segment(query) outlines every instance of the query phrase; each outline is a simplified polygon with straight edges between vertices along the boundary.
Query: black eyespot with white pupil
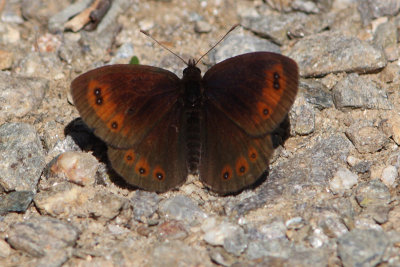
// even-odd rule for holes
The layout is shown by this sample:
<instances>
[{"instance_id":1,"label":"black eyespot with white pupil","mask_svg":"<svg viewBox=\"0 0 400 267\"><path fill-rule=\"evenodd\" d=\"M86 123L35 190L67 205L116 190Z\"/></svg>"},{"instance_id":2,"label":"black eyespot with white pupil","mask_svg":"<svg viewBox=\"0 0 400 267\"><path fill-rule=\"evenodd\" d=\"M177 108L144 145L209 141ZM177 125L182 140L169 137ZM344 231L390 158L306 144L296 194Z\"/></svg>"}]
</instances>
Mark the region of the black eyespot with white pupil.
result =
<instances>
[{"instance_id":1,"label":"black eyespot with white pupil","mask_svg":"<svg viewBox=\"0 0 400 267\"><path fill-rule=\"evenodd\" d=\"M225 172L224 174L223 172L223 178L225 179L229 179L230 177L230 176L229 172Z\"/></svg>"},{"instance_id":2,"label":"black eyespot with white pupil","mask_svg":"<svg viewBox=\"0 0 400 267\"><path fill-rule=\"evenodd\" d=\"M101 95L101 89L99 88L95 88L94 90L94 94L96 98L96 103L97 105L101 105L103 103L103 99Z\"/></svg>"},{"instance_id":3,"label":"black eyespot with white pupil","mask_svg":"<svg viewBox=\"0 0 400 267\"><path fill-rule=\"evenodd\" d=\"M275 72L273 75L274 80L273 81L273 85L274 89L278 90L279 88L280 90L280 85L279 81L280 77L279 73Z\"/></svg>"}]
</instances>

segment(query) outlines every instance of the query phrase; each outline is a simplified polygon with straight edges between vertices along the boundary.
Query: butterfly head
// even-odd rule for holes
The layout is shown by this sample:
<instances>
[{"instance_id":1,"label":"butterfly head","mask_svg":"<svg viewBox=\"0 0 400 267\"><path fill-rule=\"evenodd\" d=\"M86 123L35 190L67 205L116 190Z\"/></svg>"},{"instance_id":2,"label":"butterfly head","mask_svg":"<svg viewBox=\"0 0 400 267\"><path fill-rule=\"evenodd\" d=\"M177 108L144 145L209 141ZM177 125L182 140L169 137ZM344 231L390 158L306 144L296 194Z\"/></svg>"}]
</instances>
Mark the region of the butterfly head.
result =
<instances>
[{"instance_id":1,"label":"butterfly head","mask_svg":"<svg viewBox=\"0 0 400 267\"><path fill-rule=\"evenodd\" d=\"M193 59L189 59L187 66L183 71L183 78L182 78L184 82L187 81L197 82L201 80L201 70L197 67L196 66L197 62Z\"/></svg>"}]
</instances>

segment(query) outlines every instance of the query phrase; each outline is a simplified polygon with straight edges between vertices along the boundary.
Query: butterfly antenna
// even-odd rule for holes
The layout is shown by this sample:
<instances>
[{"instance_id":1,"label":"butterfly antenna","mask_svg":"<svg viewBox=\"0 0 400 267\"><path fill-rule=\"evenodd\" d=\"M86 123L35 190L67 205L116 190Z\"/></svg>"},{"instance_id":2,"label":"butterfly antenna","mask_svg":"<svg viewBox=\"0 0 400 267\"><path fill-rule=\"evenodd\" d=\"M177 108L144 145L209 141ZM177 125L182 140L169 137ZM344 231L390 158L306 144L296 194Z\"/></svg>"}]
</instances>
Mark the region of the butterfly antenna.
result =
<instances>
[{"instance_id":1,"label":"butterfly antenna","mask_svg":"<svg viewBox=\"0 0 400 267\"><path fill-rule=\"evenodd\" d=\"M231 27L231 28L218 42L214 45L204 54L195 62L195 64L196 66L198 62L206 55L211 51L220 43L224 40L226 36L236 28L241 25L239 24L235 24L235 25Z\"/></svg>"},{"instance_id":2,"label":"butterfly antenna","mask_svg":"<svg viewBox=\"0 0 400 267\"><path fill-rule=\"evenodd\" d=\"M140 30L140 32L144 34L150 38L159 45L177 57L181 60L187 65L189 65L188 62L187 62L181 57L171 50L162 44L150 35L147 31L143 30Z\"/></svg>"}]
</instances>

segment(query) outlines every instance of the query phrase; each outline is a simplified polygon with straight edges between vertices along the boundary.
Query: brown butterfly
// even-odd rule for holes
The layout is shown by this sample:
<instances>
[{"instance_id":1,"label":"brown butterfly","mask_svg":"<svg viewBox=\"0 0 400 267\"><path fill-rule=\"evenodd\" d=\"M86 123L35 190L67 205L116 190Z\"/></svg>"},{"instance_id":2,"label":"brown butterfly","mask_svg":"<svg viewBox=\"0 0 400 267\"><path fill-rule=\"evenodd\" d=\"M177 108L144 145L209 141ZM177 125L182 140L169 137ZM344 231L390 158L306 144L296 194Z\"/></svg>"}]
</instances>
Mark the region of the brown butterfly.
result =
<instances>
[{"instance_id":1,"label":"brown butterfly","mask_svg":"<svg viewBox=\"0 0 400 267\"><path fill-rule=\"evenodd\" d=\"M203 77L194 60L189 61L181 79L171 72L160 68L142 65L113 65L101 67L90 71L76 78L71 85L73 100L84 121L108 146L108 156L113 168L130 184L149 191L163 192L176 187L184 182L189 174L198 174L202 182L214 191L224 194L237 192L253 184L264 173L273 150L271 134L286 116L295 99L298 88L298 66L292 59L279 54L267 52L254 52L233 57L219 63L208 70Z\"/></svg>"}]
</instances>

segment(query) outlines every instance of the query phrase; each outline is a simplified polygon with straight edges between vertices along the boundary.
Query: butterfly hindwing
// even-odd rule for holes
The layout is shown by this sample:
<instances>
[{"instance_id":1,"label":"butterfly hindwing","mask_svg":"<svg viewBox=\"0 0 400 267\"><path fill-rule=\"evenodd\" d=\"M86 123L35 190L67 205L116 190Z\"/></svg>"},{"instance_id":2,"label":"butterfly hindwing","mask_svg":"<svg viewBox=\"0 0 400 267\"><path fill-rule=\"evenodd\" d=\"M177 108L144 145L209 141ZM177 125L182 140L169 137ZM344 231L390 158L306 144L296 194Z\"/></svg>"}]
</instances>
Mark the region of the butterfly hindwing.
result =
<instances>
[{"instance_id":1,"label":"butterfly hindwing","mask_svg":"<svg viewBox=\"0 0 400 267\"><path fill-rule=\"evenodd\" d=\"M251 137L237 125L233 122L221 111L210 103L205 105L205 112L204 116L206 129L214 129L211 131L206 131L204 140L200 166L199 170L200 178L204 183L214 191L221 194L234 193L239 191L255 183L261 177L268 165L269 159L273 152L271 136L268 134L261 137Z\"/></svg>"},{"instance_id":2,"label":"butterfly hindwing","mask_svg":"<svg viewBox=\"0 0 400 267\"><path fill-rule=\"evenodd\" d=\"M129 148L136 144L155 126L177 101L180 89L180 80L176 75L169 71L154 67L139 65L111 65L92 70L78 77L72 82L71 86L74 103L85 123L90 127L94 129L94 133L109 145L111 145L116 148L124 149Z\"/></svg>"},{"instance_id":3,"label":"butterfly hindwing","mask_svg":"<svg viewBox=\"0 0 400 267\"><path fill-rule=\"evenodd\" d=\"M182 129L182 110L177 103L148 133L139 144L129 149L117 149L110 147L108 149L108 156L114 170L118 173L130 184L149 191L164 192L181 184L186 180L187 174L187 170L185 154L185 143Z\"/></svg>"},{"instance_id":4,"label":"butterfly hindwing","mask_svg":"<svg viewBox=\"0 0 400 267\"><path fill-rule=\"evenodd\" d=\"M298 82L298 71L297 64L289 58L278 54L266 52L254 52L230 58L215 65L206 72L203 78L203 83L205 94L210 101L215 106L247 133L252 136L262 136L266 133L271 133L285 117L294 101L297 92Z\"/></svg>"}]
</instances>

